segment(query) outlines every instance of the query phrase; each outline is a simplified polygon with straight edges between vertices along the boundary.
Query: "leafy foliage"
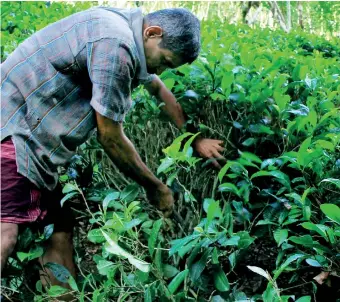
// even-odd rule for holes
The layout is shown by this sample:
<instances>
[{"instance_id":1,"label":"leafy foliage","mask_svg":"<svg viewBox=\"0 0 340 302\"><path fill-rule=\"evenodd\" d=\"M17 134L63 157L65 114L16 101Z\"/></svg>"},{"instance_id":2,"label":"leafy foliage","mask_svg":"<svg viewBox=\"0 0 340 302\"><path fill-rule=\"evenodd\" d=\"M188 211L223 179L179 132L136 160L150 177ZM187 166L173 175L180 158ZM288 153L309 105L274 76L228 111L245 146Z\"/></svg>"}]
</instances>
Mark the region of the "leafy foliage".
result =
<instances>
[{"instance_id":1,"label":"leafy foliage","mask_svg":"<svg viewBox=\"0 0 340 302\"><path fill-rule=\"evenodd\" d=\"M127 118L126 131L138 147L145 162L174 192L176 199L176 213L173 219L164 219L147 203L144 192L117 172L115 167L111 165L94 137L81 147L69 166L60 169L60 178L65 196L60 203L72 203L84 216L82 223L82 239L94 249L81 254L83 247L79 241L75 249L81 252L76 257L78 267L91 263L94 268L83 270L76 280L70 278L68 272L51 263L50 267L57 276L68 282L80 301L85 301L85 296L92 301L142 300L149 301L243 301L249 299L267 301L311 301L311 293L323 289L312 278L321 273L337 277L340 272L340 211L339 207L340 159L340 114L339 48L335 40L327 41L320 37L301 32L285 33L268 29L254 30L242 25L228 25L215 20L209 20L202 23L202 54L195 63L164 72L162 78L182 105L189 117L189 121L198 125L203 136L220 138L225 141L227 162L220 171L209 169L209 163L198 158L191 146L195 135L188 133L181 134L171 126L161 112L161 106L141 89L135 91L133 111ZM54 20L45 18L57 12L64 16L90 5L66 6L57 3L32 5L37 10L29 9L29 3L19 3L16 10L26 10L36 27L26 32L20 20L14 21L16 15L6 15L2 29L8 37L14 33L17 38L12 44L6 40L2 49L2 56L6 56L25 36ZM52 234L50 227L37 236L27 229L20 239L16 254L10 259L11 267L20 270L27 262L43 254L43 242ZM63 288L53 286L45 291L38 280L35 301L64 294ZM21 275L15 278L6 278L5 284L17 291L23 282ZM241 279L252 280L260 276L254 287L244 285ZM339 293L334 280L330 279L332 292ZM266 260L259 260L264 243ZM300 275L309 280L302 284L296 281ZM306 269L315 275L306 277Z\"/></svg>"}]
</instances>

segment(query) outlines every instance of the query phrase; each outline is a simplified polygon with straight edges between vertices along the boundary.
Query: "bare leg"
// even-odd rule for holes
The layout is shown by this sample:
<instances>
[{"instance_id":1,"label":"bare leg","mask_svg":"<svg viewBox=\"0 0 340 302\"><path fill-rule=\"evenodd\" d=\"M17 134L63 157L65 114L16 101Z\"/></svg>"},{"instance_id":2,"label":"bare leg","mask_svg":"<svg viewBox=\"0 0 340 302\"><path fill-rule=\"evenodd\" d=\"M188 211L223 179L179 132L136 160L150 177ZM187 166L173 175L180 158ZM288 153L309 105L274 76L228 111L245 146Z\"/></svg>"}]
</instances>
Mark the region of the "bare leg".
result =
<instances>
[{"instance_id":1,"label":"bare leg","mask_svg":"<svg viewBox=\"0 0 340 302\"><path fill-rule=\"evenodd\" d=\"M75 266L73 260L73 250L72 233L62 232L57 232L52 235L48 248L45 253L39 260L39 261L42 266L46 263L51 262L59 264L65 266L74 278L76 277ZM62 286L70 289L70 287L67 283L63 283L57 280L49 269L45 268L45 272L40 270L41 283L45 286L49 284ZM71 295L65 295L61 298L66 301L70 301L75 298Z\"/></svg>"},{"instance_id":2,"label":"bare leg","mask_svg":"<svg viewBox=\"0 0 340 302\"><path fill-rule=\"evenodd\" d=\"M14 248L16 244L18 235L18 226L17 224L1 222L1 255L0 253L1 261L1 273L8 259L8 258L13 251Z\"/></svg>"}]
</instances>

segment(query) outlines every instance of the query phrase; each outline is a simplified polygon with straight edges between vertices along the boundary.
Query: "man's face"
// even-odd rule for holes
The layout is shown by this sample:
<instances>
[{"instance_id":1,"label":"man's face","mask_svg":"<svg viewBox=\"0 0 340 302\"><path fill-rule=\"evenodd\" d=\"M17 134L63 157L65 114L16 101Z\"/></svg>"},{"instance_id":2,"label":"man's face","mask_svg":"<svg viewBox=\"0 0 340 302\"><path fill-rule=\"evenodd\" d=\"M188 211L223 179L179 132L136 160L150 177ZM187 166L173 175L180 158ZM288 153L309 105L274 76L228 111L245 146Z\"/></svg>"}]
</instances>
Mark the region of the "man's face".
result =
<instances>
[{"instance_id":1,"label":"man's face","mask_svg":"<svg viewBox=\"0 0 340 302\"><path fill-rule=\"evenodd\" d=\"M165 69L170 68L175 68L183 64L180 59L172 52L167 49L162 48L159 46L162 40L162 29L157 26L151 26L149 27L144 27L143 36L144 45L144 49L146 60L147 69L148 73L160 75Z\"/></svg>"}]
</instances>

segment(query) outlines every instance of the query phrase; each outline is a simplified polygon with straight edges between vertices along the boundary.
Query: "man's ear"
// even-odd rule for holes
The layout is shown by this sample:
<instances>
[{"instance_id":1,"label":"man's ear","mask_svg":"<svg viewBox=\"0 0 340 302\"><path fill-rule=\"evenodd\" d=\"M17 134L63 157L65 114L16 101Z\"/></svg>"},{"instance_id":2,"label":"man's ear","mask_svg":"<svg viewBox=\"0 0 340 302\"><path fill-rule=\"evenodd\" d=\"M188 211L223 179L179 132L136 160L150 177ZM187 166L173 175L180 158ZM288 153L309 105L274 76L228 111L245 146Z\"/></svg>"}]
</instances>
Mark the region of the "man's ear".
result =
<instances>
[{"instance_id":1,"label":"man's ear","mask_svg":"<svg viewBox=\"0 0 340 302\"><path fill-rule=\"evenodd\" d=\"M144 30L143 35L144 39L146 40L152 38L158 37L162 37L163 35L163 31L161 27L157 26L149 26Z\"/></svg>"}]
</instances>

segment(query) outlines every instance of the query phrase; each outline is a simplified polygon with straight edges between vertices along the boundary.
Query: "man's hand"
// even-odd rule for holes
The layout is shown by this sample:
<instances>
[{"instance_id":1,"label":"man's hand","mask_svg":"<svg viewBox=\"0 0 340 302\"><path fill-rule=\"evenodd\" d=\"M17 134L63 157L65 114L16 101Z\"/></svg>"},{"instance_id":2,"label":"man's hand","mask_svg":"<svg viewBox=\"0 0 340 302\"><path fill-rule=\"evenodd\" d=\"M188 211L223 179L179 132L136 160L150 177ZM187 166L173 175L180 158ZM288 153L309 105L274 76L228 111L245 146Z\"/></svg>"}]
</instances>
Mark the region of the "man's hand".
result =
<instances>
[{"instance_id":1,"label":"man's hand","mask_svg":"<svg viewBox=\"0 0 340 302\"><path fill-rule=\"evenodd\" d=\"M202 158L214 159L216 159L212 161L212 163L217 169L221 169L221 165L217 162L217 160L221 160L225 163L225 158L219 153L222 152L226 149L222 147L223 141L219 140L201 138L197 138L194 142L193 148L194 146L194 148Z\"/></svg>"},{"instance_id":2,"label":"man's hand","mask_svg":"<svg viewBox=\"0 0 340 302\"><path fill-rule=\"evenodd\" d=\"M161 110L165 112L171 119L178 128L178 129L182 129L185 124L186 120L185 115L181 106L177 101L174 95L168 90L163 82L156 76L153 81L149 83L145 86L151 95L154 95L158 100L163 101L165 105L161 107ZM219 140L207 139L199 138L195 140L193 147L198 152L201 157L205 158L212 159L212 163L216 168L220 169L221 167L217 161L220 160L225 161L224 157L220 154L224 149L221 145L223 142Z\"/></svg>"},{"instance_id":3,"label":"man's hand","mask_svg":"<svg viewBox=\"0 0 340 302\"><path fill-rule=\"evenodd\" d=\"M173 197L172 192L166 185L160 185L162 186L158 186L155 190L148 190L147 192L147 196L151 204L155 205L161 212L162 210L164 217L168 217L172 214L174 206L174 201Z\"/></svg>"}]
</instances>

